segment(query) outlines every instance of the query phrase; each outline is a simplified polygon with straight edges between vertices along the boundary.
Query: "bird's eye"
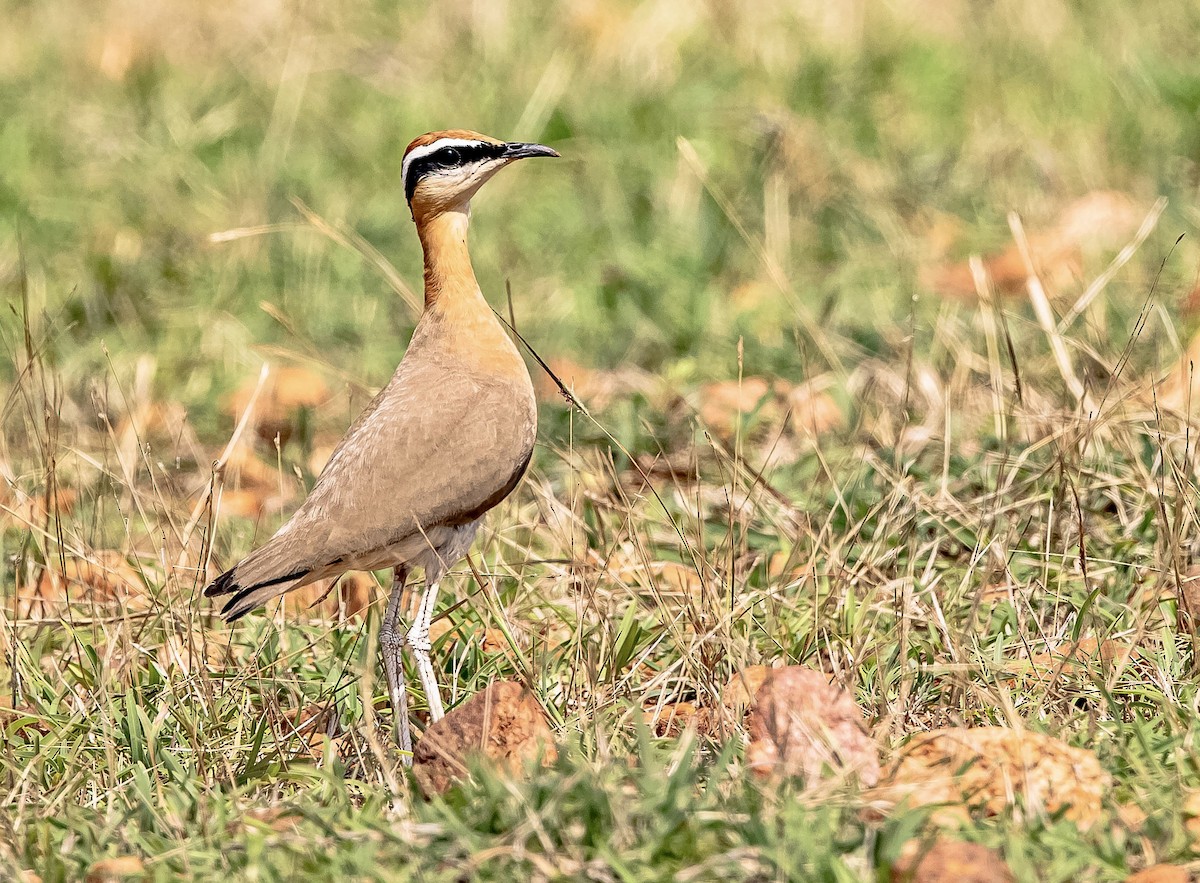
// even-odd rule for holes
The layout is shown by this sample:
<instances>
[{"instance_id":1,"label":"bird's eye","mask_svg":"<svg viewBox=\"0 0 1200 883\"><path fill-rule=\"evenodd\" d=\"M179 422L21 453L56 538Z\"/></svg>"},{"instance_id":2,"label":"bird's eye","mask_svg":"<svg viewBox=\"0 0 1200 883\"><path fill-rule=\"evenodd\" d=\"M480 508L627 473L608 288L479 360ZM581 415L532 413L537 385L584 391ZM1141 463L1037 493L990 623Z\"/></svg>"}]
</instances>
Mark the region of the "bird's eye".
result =
<instances>
[{"instance_id":1,"label":"bird's eye","mask_svg":"<svg viewBox=\"0 0 1200 883\"><path fill-rule=\"evenodd\" d=\"M440 150L443 164L448 165L457 165L461 160L461 155L459 151L451 146Z\"/></svg>"}]
</instances>

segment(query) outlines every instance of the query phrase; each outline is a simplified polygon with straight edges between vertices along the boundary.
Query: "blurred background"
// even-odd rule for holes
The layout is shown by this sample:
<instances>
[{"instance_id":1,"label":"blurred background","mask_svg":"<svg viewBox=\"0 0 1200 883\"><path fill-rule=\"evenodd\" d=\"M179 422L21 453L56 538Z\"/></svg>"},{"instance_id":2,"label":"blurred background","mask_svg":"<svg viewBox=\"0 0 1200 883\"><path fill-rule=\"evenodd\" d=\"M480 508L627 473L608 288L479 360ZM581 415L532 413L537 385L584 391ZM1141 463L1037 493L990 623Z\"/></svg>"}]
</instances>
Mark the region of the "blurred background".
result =
<instances>
[{"instance_id":1,"label":"blurred background","mask_svg":"<svg viewBox=\"0 0 1200 883\"><path fill-rule=\"evenodd\" d=\"M139 358L155 392L183 404L202 437L214 438L231 428L222 402L266 360L307 364L343 390L380 386L400 355L416 316L379 268L384 259L419 293L421 256L398 182L401 153L412 136L440 127L470 127L502 138L546 141L562 151L563 162L510 170L476 200L472 251L485 293L503 310L508 282L517 324L534 348L584 370L636 366L686 384L737 377L739 340L746 372L800 381L832 371L843 380L862 358L930 348L937 315L975 309L969 254L994 255L1001 265L1013 240L1005 214L1020 211L1054 290L1068 305L1136 230L1160 195L1171 201L1147 248L1113 283L1105 316L1088 317L1102 336L1125 335L1172 240L1193 230L1200 140L1200 79L1194 56L1200 9L1187 2L1085 4L1060 0L839 2L784 0L348 3L5 2L0 52L0 282L15 299L23 251L31 315L54 328L43 350L71 387L107 375L129 379ZM1196 269L1196 247L1186 238L1167 263L1156 297L1173 308L1187 299ZM1024 296L1020 262L992 268L999 285ZM0 321L8 348L20 341L20 320L10 309ZM312 215L358 242L359 250L324 234Z\"/></svg>"},{"instance_id":2,"label":"blurred background","mask_svg":"<svg viewBox=\"0 0 1200 883\"><path fill-rule=\"evenodd\" d=\"M36 868L45 880L80 879L103 857L153 856L157 875L274 879L387 879L388 869L424 862L430 879L539 879L524 856L560 851L564 879L629 858L591 879L632 879L627 867L655 866L644 878L878 879L925 819L852 800L767 800L739 774L745 704L731 699L746 671L793 663L820 670L853 695L886 760L913 733L981 724L1066 741L1103 774L1086 799L1118 814L1082 835L1049 803L1019 828L982 819L973 836L1003 848L1021 880L1117 880L1161 855L1200 855L1196 662L1200 588L1194 429L1200 162L1200 5L1192 0L444 0L440 2L0 0L0 781L15 812L0 815L0 868ZM288 611L225 627L198 593L296 507L348 424L393 371L418 317L422 259L399 181L403 149L416 134L447 127L551 144L564 158L505 170L473 202L472 256L485 294L591 410L574 412L531 359L541 398L539 445L529 477L490 519L438 612L434 644L448 708L503 678L533 688L560 742L560 767L521 787L485 778L454 806L400 801L376 666L373 603L387 575L355 574L288 597ZM230 849L229 834L250 806L263 822L239 830L254 848ZM1020 767L989 784L1061 780ZM648 730L681 752L656 767ZM276 827L285 798L310 820Z\"/></svg>"}]
</instances>

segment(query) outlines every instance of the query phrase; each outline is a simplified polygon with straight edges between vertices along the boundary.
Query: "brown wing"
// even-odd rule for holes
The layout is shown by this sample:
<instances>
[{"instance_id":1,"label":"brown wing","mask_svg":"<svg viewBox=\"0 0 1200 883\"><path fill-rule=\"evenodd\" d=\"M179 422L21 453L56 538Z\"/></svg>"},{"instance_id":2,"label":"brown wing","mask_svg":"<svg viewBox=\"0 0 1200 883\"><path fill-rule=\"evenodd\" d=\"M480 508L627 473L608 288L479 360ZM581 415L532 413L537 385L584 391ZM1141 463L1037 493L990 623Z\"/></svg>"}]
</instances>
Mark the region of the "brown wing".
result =
<instances>
[{"instance_id":1,"label":"brown wing","mask_svg":"<svg viewBox=\"0 0 1200 883\"><path fill-rule=\"evenodd\" d=\"M478 517L510 490L526 465L533 443L536 419L531 396L508 380L447 373L437 364L422 362L403 367L351 428L330 459L308 499L297 512L286 535L304 536L308 554L302 556L317 566L383 549L434 525L463 523Z\"/></svg>"},{"instance_id":2,"label":"brown wing","mask_svg":"<svg viewBox=\"0 0 1200 883\"><path fill-rule=\"evenodd\" d=\"M511 491L526 467L536 434L536 409L528 378L497 378L449 372L443 364L418 358L404 361L389 384L357 419L332 455L309 497L275 536L208 587L205 595L236 594L222 613L234 619L262 602L320 577L327 568L348 569L392 549L436 526L462 524L477 518Z\"/></svg>"}]
</instances>

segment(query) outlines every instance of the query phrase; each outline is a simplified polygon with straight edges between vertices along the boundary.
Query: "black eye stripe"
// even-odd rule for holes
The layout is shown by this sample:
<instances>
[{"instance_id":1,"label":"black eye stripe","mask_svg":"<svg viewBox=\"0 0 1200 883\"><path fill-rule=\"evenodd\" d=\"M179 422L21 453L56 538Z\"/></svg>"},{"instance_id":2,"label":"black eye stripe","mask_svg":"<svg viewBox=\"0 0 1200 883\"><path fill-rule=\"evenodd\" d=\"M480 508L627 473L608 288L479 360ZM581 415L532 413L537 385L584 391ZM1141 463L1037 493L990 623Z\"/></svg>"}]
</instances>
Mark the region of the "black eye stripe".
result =
<instances>
[{"instance_id":1,"label":"black eye stripe","mask_svg":"<svg viewBox=\"0 0 1200 883\"><path fill-rule=\"evenodd\" d=\"M468 165L482 160L498 158L504 153L505 145L481 142L465 145L449 145L413 161L404 180L406 199L411 201L417 185L424 176L432 172Z\"/></svg>"},{"instance_id":2,"label":"black eye stripe","mask_svg":"<svg viewBox=\"0 0 1200 883\"><path fill-rule=\"evenodd\" d=\"M442 148L431 156L438 157L440 163L445 166L462 165L486 159L495 158L501 155L504 151L504 144L477 143L463 146L449 146Z\"/></svg>"}]
</instances>

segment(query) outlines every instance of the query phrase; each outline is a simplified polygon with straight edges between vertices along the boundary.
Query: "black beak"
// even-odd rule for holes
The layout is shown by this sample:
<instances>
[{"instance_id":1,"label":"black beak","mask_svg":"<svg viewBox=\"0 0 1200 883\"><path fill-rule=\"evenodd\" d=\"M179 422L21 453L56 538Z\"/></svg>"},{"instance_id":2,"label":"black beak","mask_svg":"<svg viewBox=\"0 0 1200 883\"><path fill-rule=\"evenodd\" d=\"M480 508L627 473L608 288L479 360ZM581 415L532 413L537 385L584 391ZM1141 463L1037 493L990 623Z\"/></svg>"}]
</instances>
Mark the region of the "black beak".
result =
<instances>
[{"instance_id":1,"label":"black beak","mask_svg":"<svg viewBox=\"0 0 1200 883\"><path fill-rule=\"evenodd\" d=\"M540 144L532 143L509 142L504 145L503 159L518 159L534 157L560 157L559 153L551 148Z\"/></svg>"}]
</instances>

